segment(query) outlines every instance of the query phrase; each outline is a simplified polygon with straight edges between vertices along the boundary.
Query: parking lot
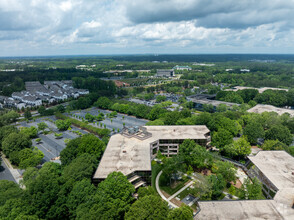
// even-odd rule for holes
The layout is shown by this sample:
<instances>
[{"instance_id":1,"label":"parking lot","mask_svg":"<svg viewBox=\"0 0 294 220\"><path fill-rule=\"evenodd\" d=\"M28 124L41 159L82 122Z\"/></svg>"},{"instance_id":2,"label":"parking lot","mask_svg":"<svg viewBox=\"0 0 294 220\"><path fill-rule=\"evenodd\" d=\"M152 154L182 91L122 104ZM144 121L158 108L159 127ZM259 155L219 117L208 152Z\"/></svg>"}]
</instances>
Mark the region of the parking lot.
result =
<instances>
[{"instance_id":1,"label":"parking lot","mask_svg":"<svg viewBox=\"0 0 294 220\"><path fill-rule=\"evenodd\" d=\"M124 129L123 128L123 126L124 122L126 127L142 126L144 125L149 121L144 119L139 119L135 117L122 114L118 113L117 116L118 117L110 118L105 117L105 120L98 122L103 124L103 127L106 126L106 128L111 129L109 130L115 129L116 132L118 128L120 130ZM97 116L100 112L104 114L105 115L111 113L111 111L99 109L97 108L91 108L91 109L76 111L70 112L73 114L85 118L85 115L88 113L92 115ZM100 126L96 124L90 123L93 126L100 127Z\"/></svg>"},{"instance_id":2,"label":"parking lot","mask_svg":"<svg viewBox=\"0 0 294 220\"><path fill-rule=\"evenodd\" d=\"M51 117L47 117L39 118L34 121L28 122L30 123L24 122L20 122L19 125L25 127L35 126L37 128L37 124L41 122L45 122L48 126L48 128L53 132L47 135L41 134L37 136L43 140L39 143L36 143L36 139L32 139L33 145L34 146L35 146L44 153L44 157L42 163L49 161L54 158L55 158L59 156L61 151L66 147L66 145L64 141L66 139L73 139L78 137L78 135L70 131L59 131L56 126L53 122L57 120L56 119L55 116L49 116ZM88 133L88 132L73 126L72 131L78 131L84 134ZM58 139L57 140L54 134L55 132L58 133L62 133L62 138ZM54 162L60 163L60 161L58 160L54 160Z\"/></svg>"}]
</instances>

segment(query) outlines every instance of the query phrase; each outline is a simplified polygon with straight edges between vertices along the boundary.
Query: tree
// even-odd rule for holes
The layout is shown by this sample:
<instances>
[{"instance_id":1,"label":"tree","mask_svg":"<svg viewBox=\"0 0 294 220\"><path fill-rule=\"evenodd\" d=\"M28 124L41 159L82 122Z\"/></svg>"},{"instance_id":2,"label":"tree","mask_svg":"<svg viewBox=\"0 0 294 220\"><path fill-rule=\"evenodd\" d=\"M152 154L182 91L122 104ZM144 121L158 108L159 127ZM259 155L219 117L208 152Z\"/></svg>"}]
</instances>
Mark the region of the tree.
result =
<instances>
[{"instance_id":1,"label":"tree","mask_svg":"<svg viewBox=\"0 0 294 220\"><path fill-rule=\"evenodd\" d=\"M15 151L19 151L23 149L31 147L32 143L28 136L20 133L11 133L5 138L4 139L2 143L2 148L5 155L9 157L12 152Z\"/></svg>"},{"instance_id":2,"label":"tree","mask_svg":"<svg viewBox=\"0 0 294 220\"><path fill-rule=\"evenodd\" d=\"M16 121L19 116L19 114L12 110L13 111L8 111L10 112L6 113L0 117L0 126L2 126L10 124Z\"/></svg>"},{"instance_id":3,"label":"tree","mask_svg":"<svg viewBox=\"0 0 294 220\"><path fill-rule=\"evenodd\" d=\"M148 220L155 219L161 220L166 219L166 218L168 214L168 206L166 201L162 201L160 197L151 195L150 196L146 196L138 200L131 206L130 210L126 213L125 218L125 219L130 220L137 220L150 219Z\"/></svg>"},{"instance_id":4,"label":"tree","mask_svg":"<svg viewBox=\"0 0 294 220\"><path fill-rule=\"evenodd\" d=\"M47 127L48 129L48 125L44 122L41 122L37 124L38 126L38 130L40 131L44 131Z\"/></svg>"},{"instance_id":5,"label":"tree","mask_svg":"<svg viewBox=\"0 0 294 220\"><path fill-rule=\"evenodd\" d=\"M146 186L148 187L139 187L138 192L138 197L141 198L145 196L153 195L157 195L157 193L155 189L151 186Z\"/></svg>"},{"instance_id":6,"label":"tree","mask_svg":"<svg viewBox=\"0 0 294 220\"><path fill-rule=\"evenodd\" d=\"M18 184L17 184L12 181L4 180L0 180L0 207L4 205L6 202L7 201L11 199L16 199L22 196L23 192L21 188L20 188Z\"/></svg>"},{"instance_id":7,"label":"tree","mask_svg":"<svg viewBox=\"0 0 294 220\"><path fill-rule=\"evenodd\" d=\"M226 112L227 111L227 107L226 104L220 104L216 107L216 111L219 112Z\"/></svg>"},{"instance_id":8,"label":"tree","mask_svg":"<svg viewBox=\"0 0 294 220\"><path fill-rule=\"evenodd\" d=\"M21 127L20 129L20 133L27 135L29 138L33 138L37 137L38 131L36 127L32 126L30 127Z\"/></svg>"},{"instance_id":9,"label":"tree","mask_svg":"<svg viewBox=\"0 0 294 220\"><path fill-rule=\"evenodd\" d=\"M95 106L103 109L109 109L112 103L111 102L107 97L100 97L94 104Z\"/></svg>"},{"instance_id":10,"label":"tree","mask_svg":"<svg viewBox=\"0 0 294 220\"><path fill-rule=\"evenodd\" d=\"M109 174L107 178L99 184L95 195L85 204L80 205L77 209L77 219L123 219L124 215L129 209L134 199L131 195L135 192L135 188L121 172L114 172Z\"/></svg>"},{"instance_id":11,"label":"tree","mask_svg":"<svg viewBox=\"0 0 294 220\"><path fill-rule=\"evenodd\" d=\"M24 201L30 204L28 209L31 213L35 213L38 217L44 219L48 213L49 210L56 200L57 200L60 187L59 184L60 180L61 168L59 164L50 162L46 162L39 171L33 169L29 169L29 172L26 171L24 174L24 183L26 187Z\"/></svg>"},{"instance_id":12,"label":"tree","mask_svg":"<svg viewBox=\"0 0 294 220\"><path fill-rule=\"evenodd\" d=\"M166 101L167 98L165 97L167 96L159 95L157 96L156 97L156 102L159 103Z\"/></svg>"},{"instance_id":13,"label":"tree","mask_svg":"<svg viewBox=\"0 0 294 220\"><path fill-rule=\"evenodd\" d=\"M193 211L189 206L185 205L181 205L181 207L180 208L176 208L169 211L167 218L169 220L192 220L193 218Z\"/></svg>"},{"instance_id":14,"label":"tree","mask_svg":"<svg viewBox=\"0 0 294 220\"><path fill-rule=\"evenodd\" d=\"M19 161L19 166L21 169L25 169L29 167L34 167L41 163L42 159L44 158L44 154L39 149L35 147L36 148L31 149L27 148L22 150L18 153Z\"/></svg>"},{"instance_id":15,"label":"tree","mask_svg":"<svg viewBox=\"0 0 294 220\"><path fill-rule=\"evenodd\" d=\"M208 151L203 147L199 145L198 145L192 140L185 140L179 147L179 156L182 157L186 165L190 165L193 167L200 168L198 169L206 168L210 167L212 164L212 157Z\"/></svg>"},{"instance_id":16,"label":"tree","mask_svg":"<svg viewBox=\"0 0 294 220\"><path fill-rule=\"evenodd\" d=\"M265 140L264 144L260 147L264 150L283 150L287 149L287 145L286 145L278 140Z\"/></svg>"},{"instance_id":17,"label":"tree","mask_svg":"<svg viewBox=\"0 0 294 220\"><path fill-rule=\"evenodd\" d=\"M282 125L276 125L267 130L265 134L265 138L268 140L278 140L287 145L290 145L292 142L293 138L288 128Z\"/></svg>"},{"instance_id":18,"label":"tree","mask_svg":"<svg viewBox=\"0 0 294 220\"><path fill-rule=\"evenodd\" d=\"M216 132L213 133L212 140L212 145L216 146L217 148L221 149L225 148L223 147L230 144L233 142L233 138L232 134L228 131L224 129L221 128Z\"/></svg>"},{"instance_id":19,"label":"tree","mask_svg":"<svg viewBox=\"0 0 294 220\"><path fill-rule=\"evenodd\" d=\"M217 165L216 166L212 171L223 176L226 182L236 181L237 177L236 176L237 171L235 167L232 163L227 162L217 161L215 165Z\"/></svg>"},{"instance_id":20,"label":"tree","mask_svg":"<svg viewBox=\"0 0 294 220\"><path fill-rule=\"evenodd\" d=\"M63 175L64 179L67 181L71 180L76 181L80 181L86 178L90 179L92 176L97 164L94 157L89 154L86 153L81 155L72 161L69 165L64 168Z\"/></svg>"},{"instance_id":21,"label":"tree","mask_svg":"<svg viewBox=\"0 0 294 220\"><path fill-rule=\"evenodd\" d=\"M16 127L11 125L5 125L7 126L0 127L0 144L1 142L2 144L2 140L10 134L13 133L17 133L18 131ZM1 144L0 145L0 150L1 148Z\"/></svg>"},{"instance_id":22,"label":"tree","mask_svg":"<svg viewBox=\"0 0 294 220\"><path fill-rule=\"evenodd\" d=\"M208 177L208 181L211 186L212 194L212 199L215 200L216 200L221 196L224 189L226 185L226 183L224 177L220 174L216 174L218 175L211 175Z\"/></svg>"},{"instance_id":23,"label":"tree","mask_svg":"<svg viewBox=\"0 0 294 220\"><path fill-rule=\"evenodd\" d=\"M247 136L248 140L251 144L256 144L258 138L264 138L265 134L264 130L261 124L255 121L253 121L246 125L246 126L243 133Z\"/></svg>"},{"instance_id":24,"label":"tree","mask_svg":"<svg viewBox=\"0 0 294 220\"><path fill-rule=\"evenodd\" d=\"M76 210L79 205L86 202L89 199L93 196L95 192L95 188L93 184L91 184L91 181L87 179L85 179L75 183L71 191L68 196L66 201L66 205L69 211L71 218L75 218L76 216Z\"/></svg>"},{"instance_id":25,"label":"tree","mask_svg":"<svg viewBox=\"0 0 294 220\"><path fill-rule=\"evenodd\" d=\"M263 196L262 189L262 185L258 179L256 178L252 179L252 183L248 177L244 182L241 188L241 192L240 199L245 199L254 200L261 199L265 198Z\"/></svg>"},{"instance_id":26,"label":"tree","mask_svg":"<svg viewBox=\"0 0 294 220\"><path fill-rule=\"evenodd\" d=\"M223 150L224 150L225 154L231 157L245 157L245 156L250 154L251 152L251 146L249 142L247 140L246 136L242 136L242 137L235 141L231 144L225 146Z\"/></svg>"},{"instance_id":27,"label":"tree","mask_svg":"<svg viewBox=\"0 0 294 220\"><path fill-rule=\"evenodd\" d=\"M66 119L67 120L57 120L55 123L58 129L58 130L63 131L67 130L71 125L71 124L70 120Z\"/></svg>"},{"instance_id":28,"label":"tree","mask_svg":"<svg viewBox=\"0 0 294 220\"><path fill-rule=\"evenodd\" d=\"M24 115L25 119L29 119L28 120L32 118L32 117L31 113L29 109L26 109L24 113Z\"/></svg>"},{"instance_id":29,"label":"tree","mask_svg":"<svg viewBox=\"0 0 294 220\"><path fill-rule=\"evenodd\" d=\"M86 113L85 118L88 122L93 122L95 118L96 117L88 113Z\"/></svg>"},{"instance_id":30,"label":"tree","mask_svg":"<svg viewBox=\"0 0 294 220\"><path fill-rule=\"evenodd\" d=\"M78 156L87 153L93 156L95 156L94 157L96 161L100 159L105 148L105 143L94 135L92 134L87 134L80 137L72 140L68 143L66 148L62 150L60 154L60 158L63 166L68 164L74 159Z\"/></svg>"}]
</instances>

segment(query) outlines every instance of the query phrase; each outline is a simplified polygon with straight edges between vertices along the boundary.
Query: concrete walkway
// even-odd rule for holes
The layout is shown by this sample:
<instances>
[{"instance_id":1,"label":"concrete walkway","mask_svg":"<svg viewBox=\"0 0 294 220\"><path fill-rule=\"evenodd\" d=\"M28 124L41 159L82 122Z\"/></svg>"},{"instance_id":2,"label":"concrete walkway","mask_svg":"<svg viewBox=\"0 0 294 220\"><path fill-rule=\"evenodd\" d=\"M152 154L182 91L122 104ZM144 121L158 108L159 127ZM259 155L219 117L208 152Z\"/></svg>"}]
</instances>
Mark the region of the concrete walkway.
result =
<instances>
[{"instance_id":1,"label":"concrete walkway","mask_svg":"<svg viewBox=\"0 0 294 220\"><path fill-rule=\"evenodd\" d=\"M16 182L17 183L19 184L20 180L22 180L21 174L20 174L18 170L13 168L9 161L3 156L2 155L2 159L3 161L6 165L12 175Z\"/></svg>"},{"instance_id":2,"label":"concrete walkway","mask_svg":"<svg viewBox=\"0 0 294 220\"><path fill-rule=\"evenodd\" d=\"M190 182L185 186L179 190L178 191L168 198L168 202L169 201L175 197L190 186L195 182L192 181Z\"/></svg>"},{"instance_id":3,"label":"concrete walkway","mask_svg":"<svg viewBox=\"0 0 294 220\"><path fill-rule=\"evenodd\" d=\"M177 206L171 202L164 196L159 187L159 179L162 173L162 171L160 171L157 176L156 179L156 189L158 193L161 197L162 199L168 202L168 205L174 208L178 208L178 206Z\"/></svg>"}]
</instances>

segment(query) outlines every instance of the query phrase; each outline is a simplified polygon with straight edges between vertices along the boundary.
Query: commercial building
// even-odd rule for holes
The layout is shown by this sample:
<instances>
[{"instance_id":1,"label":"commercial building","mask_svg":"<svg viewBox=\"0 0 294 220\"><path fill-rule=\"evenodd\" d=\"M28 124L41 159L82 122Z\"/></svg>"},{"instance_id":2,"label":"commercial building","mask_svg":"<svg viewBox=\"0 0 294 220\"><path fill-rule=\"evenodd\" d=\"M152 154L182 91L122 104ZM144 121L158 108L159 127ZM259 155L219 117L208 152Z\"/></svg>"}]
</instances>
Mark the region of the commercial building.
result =
<instances>
[{"instance_id":1,"label":"commercial building","mask_svg":"<svg viewBox=\"0 0 294 220\"><path fill-rule=\"evenodd\" d=\"M283 113L287 113L290 114L293 118L294 116L294 110L290 109L283 108L279 108L271 105L267 105L259 104L257 105L247 111L251 113L256 113L271 112L275 112L280 115L285 114Z\"/></svg>"},{"instance_id":2,"label":"commercial building","mask_svg":"<svg viewBox=\"0 0 294 220\"><path fill-rule=\"evenodd\" d=\"M267 90L273 90L284 91L288 91L288 89L277 88L267 87L258 88L250 87L238 86L236 86L230 89L226 89L225 91L235 91L235 92L239 90L251 89L255 89L258 90L259 93L262 93Z\"/></svg>"},{"instance_id":3,"label":"commercial building","mask_svg":"<svg viewBox=\"0 0 294 220\"><path fill-rule=\"evenodd\" d=\"M155 76L158 77L165 77L169 78L170 77L174 77L175 75L174 70L172 69L157 69L157 72Z\"/></svg>"},{"instance_id":4,"label":"commercial building","mask_svg":"<svg viewBox=\"0 0 294 220\"><path fill-rule=\"evenodd\" d=\"M204 201L198 202L201 210L197 215L195 219L212 219L210 220L218 219L218 220L222 219L226 220L231 219L274 219L278 220L283 219L290 220L294 219L294 157L293 157L284 151L261 151L254 156L250 156L248 157L251 162L250 166L250 170L254 170L257 178L262 181L263 185L276 193L272 199L268 200L248 200L226 201Z\"/></svg>"},{"instance_id":5,"label":"commercial building","mask_svg":"<svg viewBox=\"0 0 294 220\"><path fill-rule=\"evenodd\" d=\"M239 104L228 102L221 101L217 100L215 100L215 95L200 94L198 95L194 95L187 97L187 101L192 101L194 104L194 108L202 110L203 109L203 105L212 105L214 109L215 110L217 109L215 108L221 104L225 104L227 107L231 108L234 106L239 106Z\"/></svg>"},{"instance_id":6,"label":"commercial building","mask_svg":"<svg viewBox=\"0 0 294 220\"><path fill-rule=\"evenodd\" d=\"M136 188L144 184L150 184L151 168L151 162L155 157L159 151L164 155L169 156L176 155L179 150L179 145L186 139L191 139L203 146L210 144L210 130L205 126L200 126L144 126L140 127L126 128L120 133L112 136L109 141L103 156L93 178L93 182L99 182L105 179L112 172L117 171L121 172L128 177L130 181L134 184Z\"/></svg>"},{"instance_id":7,"label":"commercial building","mask_svg":"<svg viewBox=\"0 0 294 220\"><path fill-rule=\"evenodd\" d=\"M182 66L176 65L176 66L172 68L175 70L189 70L187 71L192 70L192 68L188 66Z\"/></svg>"}]
</instances>

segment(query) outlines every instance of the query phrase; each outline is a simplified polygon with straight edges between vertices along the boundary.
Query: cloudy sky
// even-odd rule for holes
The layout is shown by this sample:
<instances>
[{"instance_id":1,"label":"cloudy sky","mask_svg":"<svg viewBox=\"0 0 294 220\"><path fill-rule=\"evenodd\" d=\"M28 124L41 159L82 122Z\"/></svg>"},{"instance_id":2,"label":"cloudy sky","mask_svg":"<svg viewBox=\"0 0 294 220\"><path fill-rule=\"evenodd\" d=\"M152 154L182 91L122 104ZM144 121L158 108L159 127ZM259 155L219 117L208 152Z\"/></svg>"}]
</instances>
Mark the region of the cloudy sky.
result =
<instances>
[{"instance_id":1,"label":"cloudy sky","mask_svg":"<svg viewBox=\"0 0 294 220\"><path fill-rule=\"evenodd\" d=\"M161 0L30 0L0 0L0 56L64 55L95 54L125 54L166 53L294 53L294 0Z\"/></svg>"}]
</instances>

